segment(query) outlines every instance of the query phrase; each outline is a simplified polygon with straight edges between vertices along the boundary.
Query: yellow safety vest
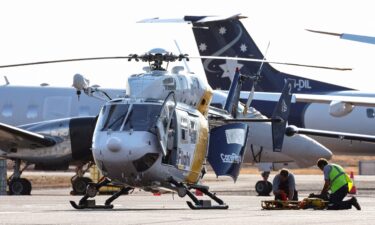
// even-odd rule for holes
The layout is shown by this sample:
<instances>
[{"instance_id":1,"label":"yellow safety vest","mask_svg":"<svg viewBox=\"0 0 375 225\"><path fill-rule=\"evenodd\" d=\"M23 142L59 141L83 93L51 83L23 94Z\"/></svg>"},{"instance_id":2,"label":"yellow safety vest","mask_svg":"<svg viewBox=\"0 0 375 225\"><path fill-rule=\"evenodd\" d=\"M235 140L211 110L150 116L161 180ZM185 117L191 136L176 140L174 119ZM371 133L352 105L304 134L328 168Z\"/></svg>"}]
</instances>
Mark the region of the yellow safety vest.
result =
<instances>
[{"instance_id":1,"label":"yellow safety vest","mask_svg":"<svg viewBox=\"0 0 375 225\"><path fill-rule=\"evenodd\" d=\"M348 191L350 191L352 189L353 183L349 176L345 173L344 169L339 165L335 164L330 164L331 166L331 170L329 174L330 183L330 187L331 193L334 193L343 186L347 184L348 184Z\"/></svg>"}]
</instances>

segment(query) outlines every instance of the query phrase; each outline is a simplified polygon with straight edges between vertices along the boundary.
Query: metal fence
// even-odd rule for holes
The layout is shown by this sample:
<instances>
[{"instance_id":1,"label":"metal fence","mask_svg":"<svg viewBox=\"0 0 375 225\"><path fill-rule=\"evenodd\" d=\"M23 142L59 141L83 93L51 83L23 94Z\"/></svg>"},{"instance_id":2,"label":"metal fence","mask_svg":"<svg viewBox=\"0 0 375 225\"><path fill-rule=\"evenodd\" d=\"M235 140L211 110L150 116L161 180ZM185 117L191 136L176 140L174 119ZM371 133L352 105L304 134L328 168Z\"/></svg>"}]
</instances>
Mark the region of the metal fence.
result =
<instances>
[{"instance_id":1,"label":"metal fence","mask_svg":"<svg viewBox=\"0 0 375 225\"><path fill-rule=\"evenodd\" d=\"M375 175L375 161L370 160L368 161L359 161L359 174L362 175Z\"/></svg>"}]
</instances>

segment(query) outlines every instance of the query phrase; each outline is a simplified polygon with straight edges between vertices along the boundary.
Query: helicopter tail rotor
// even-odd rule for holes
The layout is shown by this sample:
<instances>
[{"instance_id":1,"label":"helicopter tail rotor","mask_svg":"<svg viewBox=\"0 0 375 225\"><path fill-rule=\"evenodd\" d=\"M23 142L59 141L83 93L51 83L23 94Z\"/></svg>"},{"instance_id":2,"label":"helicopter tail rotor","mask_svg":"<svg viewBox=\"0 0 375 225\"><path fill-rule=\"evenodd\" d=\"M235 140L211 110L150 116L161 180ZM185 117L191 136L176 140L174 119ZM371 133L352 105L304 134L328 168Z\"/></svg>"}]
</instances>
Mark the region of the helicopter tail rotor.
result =
<instances>
[{"instance_id":1,"label":"helicopter tail rotor","mask_svg":"<svg viewBox=\"0 0 375 225\"><path fill-rule=\"evenodd\" d=\"M279 100L273 113L272 118L273 119L272 126L272 128L273 150L277 152L281 152L282 147L284 138L284 136L286 129L287 121L289 116L290 108L292 97L292 80L287 80L285 84Z\"/></svg>"}]
</instances>

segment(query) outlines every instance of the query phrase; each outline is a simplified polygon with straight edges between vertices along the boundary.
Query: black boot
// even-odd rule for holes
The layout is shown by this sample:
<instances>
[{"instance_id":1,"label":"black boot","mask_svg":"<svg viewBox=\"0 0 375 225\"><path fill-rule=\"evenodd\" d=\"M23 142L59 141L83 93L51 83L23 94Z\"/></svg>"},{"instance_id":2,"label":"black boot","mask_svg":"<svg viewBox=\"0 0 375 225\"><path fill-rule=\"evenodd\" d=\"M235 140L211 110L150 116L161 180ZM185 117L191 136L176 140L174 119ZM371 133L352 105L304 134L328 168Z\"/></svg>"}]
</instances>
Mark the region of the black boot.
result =
<instances>
[{"instance_id":1,"label":"black boot","mask_svg":"<svg viewBox=\"0 0 375 225\"><path fill-rule=\"evenodd\" d=\"M354 197L353 196L350 200L350 201L353 207L354 206L357 210L361 210L361 207L358 202L356 198Z\"/></svg>"}]
</instances>

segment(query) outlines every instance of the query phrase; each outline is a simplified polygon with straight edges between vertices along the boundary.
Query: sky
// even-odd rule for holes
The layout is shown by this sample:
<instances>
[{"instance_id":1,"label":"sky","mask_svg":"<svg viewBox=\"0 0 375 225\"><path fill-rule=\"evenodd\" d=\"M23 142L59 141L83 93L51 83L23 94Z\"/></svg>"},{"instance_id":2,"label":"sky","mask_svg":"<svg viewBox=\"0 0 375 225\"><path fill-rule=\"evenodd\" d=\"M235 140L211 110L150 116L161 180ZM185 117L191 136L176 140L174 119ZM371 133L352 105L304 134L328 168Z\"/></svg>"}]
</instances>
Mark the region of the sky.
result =
<instances>
[{"instance_id":1,"label":"sky","mask_svg":"<svg viewBox=\"0 0 375 225\"><path fill-rule=\"evenodd\" d=\"M142 54L153 48L161 48L178 53L173 40L177 40L182 52L197 57L198 52L189 24L144 24L136 22L143 19L155 17L170 18L180 18L186 15L228 15L240 13L249 18L241 20L263 52L270 41L267 59L274 61L354 68L349 72L341 72L283 66L274 66L281 71L366 91L374 91L375 77L375 45L352 42L334 37L309 33L304 29L315 29L340 33L351 33L371 36L375 36L375 17L371 1L329 0L302 1L294 0L253 0L241 1L237 0L175 1L170 0L152 1L141 0L133 1L79 1L75 0L53 1L16 1L0 1L0 65L71 58L110 56L126 56L130 54ZM146 64L117 60L79 62L0 69L0 76L6 76L12 85L38 85L45 82L53 86L71 86L73 75L79 73L89 79L90 83L109 88L125 88L126 76L142 72L142 68ZM190 60L189 68L197 74L204 76L202 66L199 60Z\"/></svg>"}]
</instances>

